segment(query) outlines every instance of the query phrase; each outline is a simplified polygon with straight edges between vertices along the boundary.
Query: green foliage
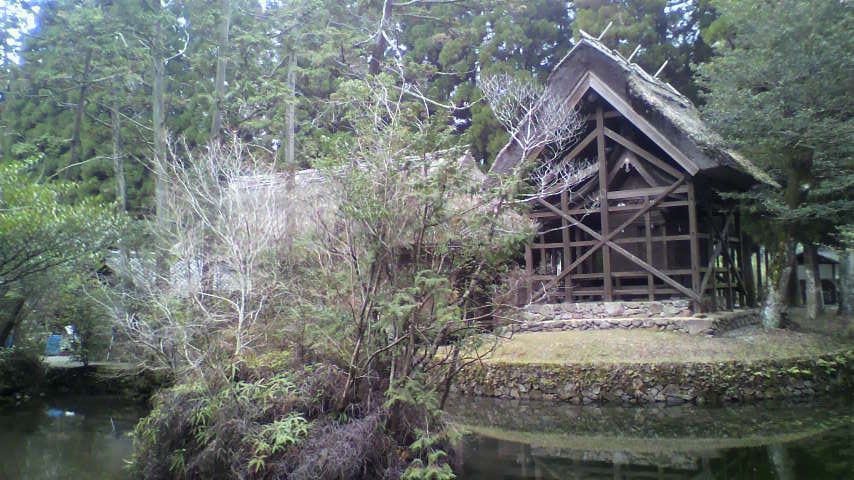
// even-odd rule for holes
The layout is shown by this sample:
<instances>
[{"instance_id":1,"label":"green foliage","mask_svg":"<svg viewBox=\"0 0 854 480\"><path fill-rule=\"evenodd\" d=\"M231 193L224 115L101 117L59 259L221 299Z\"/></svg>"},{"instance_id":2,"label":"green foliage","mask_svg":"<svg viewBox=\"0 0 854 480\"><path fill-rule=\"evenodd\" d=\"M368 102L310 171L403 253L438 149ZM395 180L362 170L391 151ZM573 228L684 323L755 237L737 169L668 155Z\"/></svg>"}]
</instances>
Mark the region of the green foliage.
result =
<instances>
[{"instance_id":1,"label":"green foliage","mask_svg":"<svg viewBox=\"0 0 854 480\"><path fill-rule=\"evenodd\" d=\"M10 348L0 348L0 397L12 396L17 393L26 392L38 386L45 373L44 368L38 353L32 349L17 347Z\"/></svg>"},{"instance_id":2,"label":"green foliage","mask_svg":"<svg viewBox=\"0 0 854 480\"><path fill-rule=\"evenodd\" d=\"M8 163L0 166L0 243L3 253L0 263L0 279L5 287L59 265L74 261L93 261L114 241L123 222L123 218L111 208L105 206L92 197L76 202L66 200L79 188L75 184L63 182L41 183L31 178L30 173L35 161Z\"/></svg>"},{"instance_id":3,"label":"green foliage","mask_svg":"<svg viewBox=\"0 0 854 480\"><path fill-rule=\"evenodd\" d=\"M616 49L627 59L639 45L640 49L631 60L650 72L655 72L667 61L667 65L660 76L675 86L677 90L696 101L698 88L693 79L692 64L699 64L708 60L713 52L699 32L716 18L715 12L706 0L688 2L677 0L640 0L628 2L621 0L584 0L574 2L577 16L571 27L577 36L581 30L597 37L609 23L613 23L602 39L605 44Z\"/></svg>"},{"instance_id":4,"label":"green foliage","mask_svg":"<svg viewBox=\"0 0 854 480\"><path fill-rule=\"evenodd\" d=\"M850 223L854 210L851 187L854 183L854 104L849 93L854 87L854 65L848 60L854 45L850 32L854 26L854 7L848 2L814 2L795 0L779 2L754 2L722 0L712 3L721 16L710 28L715 39L717 56L699 67L698 81L705 91L705 117L734 146L775 176L786 190L762 187L740 197L752 212L770 216L775 228L782 226L800 241L833 242L837 227Z\"/></svg>"}]
</instances>

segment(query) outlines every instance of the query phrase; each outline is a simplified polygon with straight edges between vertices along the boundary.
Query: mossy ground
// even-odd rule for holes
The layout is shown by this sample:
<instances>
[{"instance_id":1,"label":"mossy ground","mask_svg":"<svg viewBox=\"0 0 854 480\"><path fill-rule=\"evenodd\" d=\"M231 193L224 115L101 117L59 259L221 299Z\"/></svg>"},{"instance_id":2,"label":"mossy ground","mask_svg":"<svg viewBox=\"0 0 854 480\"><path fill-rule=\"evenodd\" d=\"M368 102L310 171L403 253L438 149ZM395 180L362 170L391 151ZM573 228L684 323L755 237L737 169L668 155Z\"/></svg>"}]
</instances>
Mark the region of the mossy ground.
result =
<instances>
[{"instance_id":1,"label":"mossy ground","mask_svg":"<svg viewBox=\"0 0 854 480\"><path fill-rule=\"evenodd\" d=\"M718 337L696 336L679 333L639 329L538 332L516 334L510 339L502 340L486 361L516 364L626 364L709 363L731 361L749 361L807 358L849 349L854 345L853 340L827 335L750 327L733 331Z\"/></svg>"}]
</instances>

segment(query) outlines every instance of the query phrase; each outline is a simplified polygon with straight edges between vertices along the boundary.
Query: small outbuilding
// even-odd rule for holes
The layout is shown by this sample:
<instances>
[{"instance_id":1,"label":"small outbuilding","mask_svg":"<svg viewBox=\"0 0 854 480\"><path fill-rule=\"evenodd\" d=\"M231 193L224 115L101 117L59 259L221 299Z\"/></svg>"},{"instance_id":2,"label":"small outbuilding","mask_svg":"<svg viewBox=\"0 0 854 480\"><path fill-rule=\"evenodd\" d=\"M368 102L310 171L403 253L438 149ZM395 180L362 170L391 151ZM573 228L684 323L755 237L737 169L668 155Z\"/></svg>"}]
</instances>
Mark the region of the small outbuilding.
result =
<instances>
[{"instance_id":1,"label":"small outbuilding","mask_svg":"<svg viewBox=\"0 0 854 480\"><path fill-rule=\"evenodd\" d=\"M576 162L587 162L597 170L565 188L534 198L529 216L537 223L539 232L524 252L525 275L518 303L691 299L695 309L735 308L753 303L753 278L750 258L753 248L745 244L735 203L723 199L718 192L742 191L759 182L774 184L773 180L744 157L724 146L724 141L703 123L695 106L669 84L648 73L592 37L584 35L548 77L547 86L553 96L573 107L585 124L579 141L558 157L556 170ZM497 156L490 173L507 175L518 171L521 147L511 141Z\"/></svg>"}]
</instances>

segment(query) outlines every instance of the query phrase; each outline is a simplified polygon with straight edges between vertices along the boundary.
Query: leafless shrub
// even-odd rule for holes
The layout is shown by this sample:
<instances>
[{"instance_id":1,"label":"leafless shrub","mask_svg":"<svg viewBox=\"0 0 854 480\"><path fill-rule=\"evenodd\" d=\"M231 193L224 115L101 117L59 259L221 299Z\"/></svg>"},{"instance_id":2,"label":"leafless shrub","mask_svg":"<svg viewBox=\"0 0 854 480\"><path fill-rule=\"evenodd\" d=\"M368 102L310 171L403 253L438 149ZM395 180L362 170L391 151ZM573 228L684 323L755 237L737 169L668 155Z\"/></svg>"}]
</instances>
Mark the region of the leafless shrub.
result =
<instances>
[{"instance_id":1,"label":"leafless shrub","mask_svg":"<svg viewBox=\"0 0 854 480\"><path fill-rule=\"evenodd\" d=\"M550 89L508 74L482 77L479 85L496 118L509 134L511 139L520 149L517 173L525 171L527 161L538 156L542 161L533 168L529 180L536 188L536 196L548 195L573 186L591 174L591 165L587 162L566 163L557 161L559 156L577 141L585 126L576 107L569 106L566 101Z\"/></svg>"},{"instance_id":2,"label":"leafless shrub","mask_svg":"<svg viewBox=\"0 0 854 480\"><path fill-rule=\"evenodd\" d=\"M154 170L163 174L167 194L164 200L165 220L151 225L148 235L150 242L131 255L121 283L108 297L107 306L137 351L140 366L147 369L196 370L212 355L240 356L258 340L256 325L268 309L271 297L284 294L286 283L279 281L277 257L295 227L283 207L285 199L285 177L277 173L265 158L256 156L238 137L232 137L231 141L213 144L195 154L180 142L171 144L169 159Z\"/></svg>"}]
</instances>

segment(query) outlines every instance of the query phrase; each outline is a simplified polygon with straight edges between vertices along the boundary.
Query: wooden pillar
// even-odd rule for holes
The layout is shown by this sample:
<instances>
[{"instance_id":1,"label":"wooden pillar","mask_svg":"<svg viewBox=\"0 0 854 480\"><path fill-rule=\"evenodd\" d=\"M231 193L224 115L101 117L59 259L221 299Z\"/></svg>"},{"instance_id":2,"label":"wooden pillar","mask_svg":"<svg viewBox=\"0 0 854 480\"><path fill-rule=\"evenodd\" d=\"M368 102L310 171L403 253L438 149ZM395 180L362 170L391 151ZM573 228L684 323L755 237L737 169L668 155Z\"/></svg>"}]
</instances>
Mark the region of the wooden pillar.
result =
<instances>
[{"instance_id":1,"label":"wooden pillar","mask_svg":"<svg viewBox=\"0 0 854 480\"><path fill-rule=\"evenodd\" d=\"M755 249L756 259L756 283L757 287L756 292L756 298L757 304L761 302L763 289L762 288L762 259L761 248L757 245Z\"/></svg>"},{"instance_id":2,"label":"wooden pillar","mask_svg":"<svg viewBox=\"0 0 854 480\"><path fill-rule=\"evenodd\" d=\"M752 284L748 286L748 281L752 282L752 270L745 268L745 236L743 235L741 222L740 213L736 212L736 217L737 236L738 240L736 257L737 261L736 279L742 279L742 284L739 293L739 305L742 309L749 304L753 304Z\"/></svg>"},{"instance_id":3,"label":"wooden pillar","mask_svg":"<svg viewBox=\"0 0 854 480\"><path fill-rule=\"evenodd\" d=\"M562 218L563 261L562 264L562 268L567 268L572 262L571 248L570 244L571 240L569 223L566 218ZM564 291L565 295L564 302L572 302L572 274L568 273L564 279ZM566 190L561 192L561 209L564 213L568 213L568 194Z\"/></svg>"},{"instance_id":4,"label":"wooden pillar","mask_svg":"<svg viewBox=\"0 0 854 480\"><path fill-rule=\"evenodd\" d=\"M596 112L597 140L597 151L599 171L600 205L601 235L605 236L610 233L609 218L608 185L607 180L608 169L605 151L604 120L603 107L599 105ZM603 282L605 301L614 301L611 273L611 266L610 247L606 245L602 247L603 259Z\"/></svg>"},{"instance_id":5,"label":"wooden pillar","mask_svg":"<svg viewBox=\"0 0 854 480\"><path fill-rule=\"evenodd\" d=\"M697 220L695 189L693 180L688 183L688 208L689 224L690 246L691 270L691 279L692 289L702 297L704 292L700 292L700 257ZM697 311L702 307L699 305L695 305L695 311Z\"/></svg>"},{"instance_id":6,"label":"wooden pillar","mask_svg":"<svg viewBox=\"0 0 854 480\"><path fill-rule=\"evenodd\" d=\"M526 290L527 288L526 297L526 303L530 303L533 298L533 261L532 248L530 243L526 243L525 248L526 274Z\"/></svg>"},{"instance_id":7,"label":"wooden pillar","mask_svg":"<svg viewBox=\"0 0 854 480\"><path fill-rule=\"evenodd\" d=\"M540 232L538 237L539 239L539 246L537 247L540 253L539 257L539 269L538 274L544 275L547 271L546 264L547 266L546 259L545 242L544 233Z\"/></svg>"},{"instance_id":8,"label":"wooden pillar","mask_svg":"<svg viewBox=\"0 0 854 480\"><path fill-rule=\"evenodd\" d=\"M730 260L733 258L733 254L729 240L729 235L727 232L727 236L724 240L727 255L724 256L724 264L726 275L726 292L727 310L733 310L734 306L734 298L732 286L733 282L733 266Z\"/></svg>"},{"instance_id":9,"label":"wooden pillar","mask_svg":"<svg viewBox=\"0 0 854 480\"><path fill-rule=\"evenodd\" d=\"M646 260L650 265L654 265L653 259L651 221L651 216L649 210L644 214L646 249ZM651 302L655 298L654 285L654 276L648 272L647 277L648 287L647 285L648 294L648 298ZM649 198L645 196L644 199L644 209L649 205Z\"/></svg>"},{"instance_id":10,"label":"wooden pillar","mask_svg":"<svg viewBox=\"0 0 854 480\"><path fill-rule=\"evenodd\" d=\"M718 307L717 294L718 294L717 275L717 259L715 256L715 228L714 224L715 220L714 216L710 214L709 219L710 224L708 229L709 235L708 247L709 253L709 265L711 265L711 269L708 273L712 285L710 298L712 305L712 311L717 311Z\"/></svg>"}]
</instances>

